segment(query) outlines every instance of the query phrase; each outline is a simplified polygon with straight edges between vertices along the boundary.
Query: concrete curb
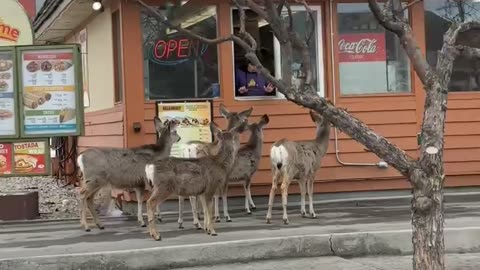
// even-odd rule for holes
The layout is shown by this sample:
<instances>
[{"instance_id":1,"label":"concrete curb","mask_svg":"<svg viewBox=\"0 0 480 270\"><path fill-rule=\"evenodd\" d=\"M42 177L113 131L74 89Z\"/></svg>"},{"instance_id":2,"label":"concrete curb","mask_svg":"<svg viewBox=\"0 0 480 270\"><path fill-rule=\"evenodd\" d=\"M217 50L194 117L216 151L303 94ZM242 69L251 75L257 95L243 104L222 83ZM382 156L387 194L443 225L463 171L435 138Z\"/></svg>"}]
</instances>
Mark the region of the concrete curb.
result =
<instances>
[{"instance_id":1,"label":"concrete curb","mask_svg":"<svg viewBox=\"0 0 480 270\"><path fill-rule=\"evenodd\" d=\"M31 270L53 270L76 269L100 270L155 269L166 269L223 263L282 258L325 256L335 255L345 257L353 257L383 255L412 255L411 230L398 230L396 231L383 231L313 235L302 235L285 237L231 241L201 244L106 252L30 257L0 260L0 269ZM467 253L480 252L480 227L445 228L445 240L447 253ZM218 236L220 241L222 236Z\"/></svg>"}]
</instances>

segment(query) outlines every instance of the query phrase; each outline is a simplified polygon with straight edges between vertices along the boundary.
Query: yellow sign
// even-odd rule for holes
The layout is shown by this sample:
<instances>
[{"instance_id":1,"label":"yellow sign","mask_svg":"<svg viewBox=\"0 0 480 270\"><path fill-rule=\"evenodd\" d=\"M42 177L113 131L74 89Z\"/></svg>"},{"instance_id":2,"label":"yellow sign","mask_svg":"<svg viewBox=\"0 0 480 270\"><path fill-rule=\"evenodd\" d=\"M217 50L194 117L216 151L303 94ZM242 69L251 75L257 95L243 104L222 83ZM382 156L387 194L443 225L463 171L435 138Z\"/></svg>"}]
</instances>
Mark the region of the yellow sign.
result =
<instances>
[{"instance_id":1,"label":"yellow sign","mask_svg":"<svg viewBox=\"0 0 480 270\"><path fill-rule=\"evenodd\" d=\"M22 5L16 0L1 0L0 17L0 46L33 45L33 33L31 24L28 16Z\"/></svg>"},{"instance_id":2,"label":"yellow sign","mask_svg":"<svg viewBox=\"0 0 480 270\"><path fill-rule=\"evenodd\" d=\"M177 131L181 139L179 142L174 144L171 151L171 156L178 157L184 157L184 148L189 141L193 141L212 142L212 136L210 130L211 114L212 114L210 101L201 101L199 102L188 102L166 103L157 103L158 117L164 122L175 121L178 125Z\"/></svg>"}]
</instances>

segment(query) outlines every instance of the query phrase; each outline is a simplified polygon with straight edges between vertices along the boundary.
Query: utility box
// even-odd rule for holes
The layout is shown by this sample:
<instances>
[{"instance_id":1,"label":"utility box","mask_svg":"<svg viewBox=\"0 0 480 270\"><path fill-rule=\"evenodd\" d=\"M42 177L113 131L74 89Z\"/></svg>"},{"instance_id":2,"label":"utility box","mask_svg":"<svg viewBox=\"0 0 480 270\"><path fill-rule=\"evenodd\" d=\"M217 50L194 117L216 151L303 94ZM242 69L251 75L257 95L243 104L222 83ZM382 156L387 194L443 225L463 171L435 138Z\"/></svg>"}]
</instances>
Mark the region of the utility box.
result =
<instances>
[{"instance_id":1,"label":"utility box","mask_svg":"<svg viewBox=\"0 0 480 270\"><path fill-rule=\"evenodd\" d=\"M19 191L17 192L0 192L0 220L4 221L21 220L28 220L37 219L39 216L39 208L38 191Z\"/></svg>"}]
</instances>

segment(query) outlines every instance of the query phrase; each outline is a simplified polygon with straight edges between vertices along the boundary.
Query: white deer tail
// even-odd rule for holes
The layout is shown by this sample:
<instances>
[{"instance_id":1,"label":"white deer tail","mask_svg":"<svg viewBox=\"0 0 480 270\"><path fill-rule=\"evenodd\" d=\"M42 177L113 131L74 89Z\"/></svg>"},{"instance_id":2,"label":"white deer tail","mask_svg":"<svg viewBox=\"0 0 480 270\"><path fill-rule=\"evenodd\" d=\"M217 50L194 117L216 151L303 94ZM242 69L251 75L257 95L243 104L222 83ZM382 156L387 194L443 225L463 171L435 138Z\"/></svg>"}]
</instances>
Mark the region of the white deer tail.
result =
<instances>
[{"instance_id":1,"label":"white deer tail","mask_svg":"<svg viewBox=\"0 0 480 270\"><path fill-rule=\"evenodd\" d=\"M147 164L145 168L146 178L147 178L147 182L152 188L153 186L154 175L155 169L155 165L153 164Z\"/></svg>"},{"instance_id":2,"label":"white deer tail","mask_svg":"<svg viewBox=\"0 0 480 270\"><path fill-rule=\"evenodd\" d=\"M288 157L288 153L286 148L282 145L275 146L275 145L271 147L270 157L272 165L276 167L280 171L284 165L285 166L287 162Z\"/></svg>"}]
</instances>

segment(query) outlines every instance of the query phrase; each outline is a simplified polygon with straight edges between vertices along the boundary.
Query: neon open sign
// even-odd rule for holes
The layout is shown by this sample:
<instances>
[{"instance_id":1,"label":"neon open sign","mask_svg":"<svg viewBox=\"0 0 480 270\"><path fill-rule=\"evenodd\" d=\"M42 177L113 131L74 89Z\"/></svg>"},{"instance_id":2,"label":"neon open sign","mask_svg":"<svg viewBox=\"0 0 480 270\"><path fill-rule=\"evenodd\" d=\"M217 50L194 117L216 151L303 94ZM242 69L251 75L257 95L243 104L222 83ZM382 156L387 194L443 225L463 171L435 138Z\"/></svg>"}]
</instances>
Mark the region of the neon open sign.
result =
<instances>
[{"instance_id":1,"label":"neon open sign","mask_svg":"<svg viewBox=\"0 0 480 270\"><path fill-rule=\"evenodd\" d=\"M196 56L202 56L206 51L209 45L196 40L192 40L185 38L180 39L158 40L153 47L152 60L157 63L163 65L175 65L180 64L193 59Z\"/></svg>"}]
</instances>

